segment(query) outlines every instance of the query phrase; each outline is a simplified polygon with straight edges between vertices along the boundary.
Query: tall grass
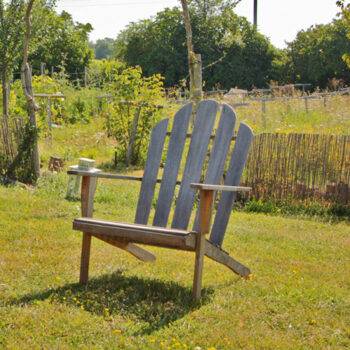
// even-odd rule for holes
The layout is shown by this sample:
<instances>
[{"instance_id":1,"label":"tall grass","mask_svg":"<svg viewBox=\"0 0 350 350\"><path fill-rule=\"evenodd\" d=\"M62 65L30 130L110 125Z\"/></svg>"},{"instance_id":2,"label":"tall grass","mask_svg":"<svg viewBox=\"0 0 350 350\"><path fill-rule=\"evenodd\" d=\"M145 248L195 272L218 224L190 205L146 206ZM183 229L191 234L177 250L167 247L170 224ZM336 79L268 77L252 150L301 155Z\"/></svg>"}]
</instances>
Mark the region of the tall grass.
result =
<instances>
[{"instance_id":1,"label":"tall grass","mask_svg":"<svg viewBox=\"0 0 350 350\"><path fill-rule=\"evenodd\" d=\"M261 105L261 101L247 101L250 105L247 107L241 107L237 108L238 117L240 121L245 121L253 128L256 133L267 132L296 133L342 134L350 135L350 110L349 112L350 99L349 95L339 96L328 97L326 106L324 106L324 102L322 98L318 99L312 99L308 101L309 107L309 113L306 112L304 101L300 100L274 101L266 102L266 117L264 122Z\"/></svg>"}]
</instances>

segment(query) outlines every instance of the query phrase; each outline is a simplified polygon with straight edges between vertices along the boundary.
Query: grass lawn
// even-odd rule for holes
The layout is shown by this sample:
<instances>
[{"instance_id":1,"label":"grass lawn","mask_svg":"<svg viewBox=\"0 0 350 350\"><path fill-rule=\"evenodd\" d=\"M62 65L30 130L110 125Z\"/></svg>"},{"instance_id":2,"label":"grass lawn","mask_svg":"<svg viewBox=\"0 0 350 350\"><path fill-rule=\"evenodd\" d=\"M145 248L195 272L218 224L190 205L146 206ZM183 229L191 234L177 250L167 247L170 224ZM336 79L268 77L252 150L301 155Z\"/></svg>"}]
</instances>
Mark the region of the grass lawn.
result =
<instances>
[{"instance_id":1,"label":"grass lawn","mask_svg":"<svg viewBox=\"0 0 350 350\"><path fill-rule=\"evenodd\" d=\"M257 214L233 213L223 247L234 257L251 268L254 277L246 281L236 276L229 269L205 259L203 284L204 296L200 305L190 300L194 258L194 254L152 247L148 248L158 257L156 263L144 264L124 252L97 240L93 240L90 274L91 280L87 286L78 286L81 233L71 230L72 220L79 215L79 202L64 200L65 175L51 175L47 174L34 192L26 189L0 187L0 348L19 349L68 349L72 348L95 349L196 349L323 349L346 349L350 347L350 226L346 222L333 224L295 218ZM107 183L101 182L97 191L95 217L106 218L114 217L132 222L139 184ZM114 192L119 199L111 199Z\"/></svg>"},{"instance_id":2,"label":"grass lawn","mask_svg":"<svg viewBox=\"0 0 350 350\"><path fill-rule=\"evenodd\" d=\"M350 221L332 223L297 217L287 217L238 212L232 214L223 247L235 258L251 268L253 275L249 281L239 278L226 268L209 260L205 260L203 283L203 297L200 303L195 303L190 298L194 260L194 254L153 247L147 248L157 256L157 262L144 264L125 252L94 239L92 246L90 269L90 280L87 286L78 286L81 242L81 233L72 230L72 219L80 215L80 202L64 200L68 176L44 172L35 189L0 186L0 349L200 349L350 349ZM260 104L254 103L238 111L238 119L247 121L256 132L265 131L332 133L349 133L348 98L336 98L325 108L314 103L309 114L291 110L290 105L269 104L265 130L262 126ZM113 162L115 142L105 136L102 119L96 118L92 123L53 129L53 141L41 139L40 146L41 161L46 169L50 155L64 158L67 165L75 163L79 157L95 158L97 167L107 167ZM95 217L132 222L135 211L140 183L100 181L96 194ZM140 171L130 171L130 175L141 175Z\"/></svg>"}]
</instances>

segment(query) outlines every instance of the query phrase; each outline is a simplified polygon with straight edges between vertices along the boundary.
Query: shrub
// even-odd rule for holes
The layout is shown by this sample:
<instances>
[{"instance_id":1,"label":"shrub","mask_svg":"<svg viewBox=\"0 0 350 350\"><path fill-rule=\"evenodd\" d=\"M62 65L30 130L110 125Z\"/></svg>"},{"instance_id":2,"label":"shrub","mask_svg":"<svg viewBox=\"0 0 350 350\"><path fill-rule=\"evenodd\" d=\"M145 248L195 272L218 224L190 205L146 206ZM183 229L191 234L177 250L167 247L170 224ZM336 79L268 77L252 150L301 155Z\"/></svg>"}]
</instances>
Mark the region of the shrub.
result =
<instances>
[{"instance_id":1,"label":"shrub","mask_svg":"<svg viewBox=\"0 0 350 350\"><path fill-rule=\"evenodd\" d=\"M109 118L106 119L106 126L109 135L115 138L118 143L117 149L118 153L118 160L123 161L128 161L131 165L136 165L144 163L151 130L154 125L160 118L159 108L157 106L163 99L163 79L159 74L148 77L143 77L141 67L130 67L115 75L115 79L110 85L115 98L115 101L109 111ZM133 150L128 160L127 155L131 140L134 129L134 139Z\"/></svg>"}]
</instances>

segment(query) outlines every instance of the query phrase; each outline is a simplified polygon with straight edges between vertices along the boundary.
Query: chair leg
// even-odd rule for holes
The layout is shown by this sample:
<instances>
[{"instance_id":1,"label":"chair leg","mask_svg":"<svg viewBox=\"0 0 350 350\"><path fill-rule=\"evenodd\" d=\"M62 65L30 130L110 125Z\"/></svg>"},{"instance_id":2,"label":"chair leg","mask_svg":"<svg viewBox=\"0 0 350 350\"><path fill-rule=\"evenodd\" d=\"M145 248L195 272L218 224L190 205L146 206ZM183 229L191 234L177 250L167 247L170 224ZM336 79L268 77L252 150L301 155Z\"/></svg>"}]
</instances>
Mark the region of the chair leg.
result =
<instances>
[{"instance_id":1,"label":"chair leg","mask_svg":"<svg viewBox=\"0 0 350 350\"><path fill-rule=\"evenodd\" d=\"M234 272L242 277L247 278L251 272L249 268L232 258L229 254L218 247L213 245L213 244L206 240L205 245L205 255L211 259L226 266Z\"/></svg>"},{"instance_id":2,"label":"chair leg","mask_svg":"<svg viewBox=\"0 0 350 350\"><path fill-rule=\"evenodd\" d=\"M128 242L124 242L117 239L115 237L111 237L107 235L99 234L94 234L93 236L107 243L117 247L124 250L128 252L140 260L146 262L152 262L156 260L156 258L153 254L137 245Z\"/></svg>"},{"instance_id":3,"label":"chair leg","mask_svg":"<svg viewBox=\"0 0 350 350\"><path fill-rule=\"evenodd\" d=\"M206 241L205 235L201 234L197 234L197 240L195 256L195 262L194 277L193 286L192 297L194 300L198 300L202 297L201 296L202 276L204 260L205 245L205 241Z\"/></svg>"},{"instance_id":4,"label":"chair leg","mask_svg":"<svg viewBox=\"0 0 350 350\"><path fill-rule=\"evenodd\" d=\"M90 252L91 242L91 234L89 233L84 232L83 234L82 247L81 257L80 278L80 283L83 284L87 283L88 279L89 267Z\"/></svg>"}]
</instances>

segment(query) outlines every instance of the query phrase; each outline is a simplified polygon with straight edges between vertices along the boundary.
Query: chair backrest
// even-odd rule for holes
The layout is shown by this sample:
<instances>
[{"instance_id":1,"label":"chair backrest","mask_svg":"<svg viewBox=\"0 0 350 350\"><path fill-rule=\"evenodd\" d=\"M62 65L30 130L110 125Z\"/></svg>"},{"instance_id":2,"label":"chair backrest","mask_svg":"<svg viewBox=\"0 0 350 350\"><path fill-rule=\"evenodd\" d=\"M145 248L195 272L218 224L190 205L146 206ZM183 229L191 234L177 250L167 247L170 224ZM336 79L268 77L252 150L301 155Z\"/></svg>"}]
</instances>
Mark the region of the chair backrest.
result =
<instances>
[{"instance_id":1,"label":"chair backrest","mask_svg":"<svg viewBox=\"0 0 350 350\"><path fill-rule=\"evenodd\" d=\"M197 190L191 188L190 183L199 183L206 162L219 105L216 101L207 100L199 102L195 121L182 178L171 227L186 230L190 221L191 214ZM168 221L184 149L193 107L193 103L189 103L180 109L175 116L169 142L164 169L153 221L154 226L167 227ZM135 219L135 223L147 224L151 208L166 136L167 135L168 119L164 119L155 125L152 132L138 203ZM220 184L224 171L234 133L236 118L234 111L227 105L223 104L220 118L206 169L206 173L204 177L204 183L213 184ZM239 185L245 163L253 137L252 130L242 122L239 128L226 175L224 184L234 186ZM236 192L224 192L221 196L213 226L210 241L217 245L221 246L226 229ZM192 230L197 230L197 214Z\"/></svg>"}]
</instances>

